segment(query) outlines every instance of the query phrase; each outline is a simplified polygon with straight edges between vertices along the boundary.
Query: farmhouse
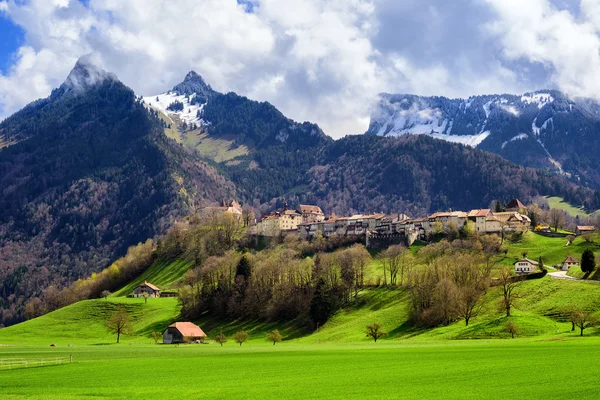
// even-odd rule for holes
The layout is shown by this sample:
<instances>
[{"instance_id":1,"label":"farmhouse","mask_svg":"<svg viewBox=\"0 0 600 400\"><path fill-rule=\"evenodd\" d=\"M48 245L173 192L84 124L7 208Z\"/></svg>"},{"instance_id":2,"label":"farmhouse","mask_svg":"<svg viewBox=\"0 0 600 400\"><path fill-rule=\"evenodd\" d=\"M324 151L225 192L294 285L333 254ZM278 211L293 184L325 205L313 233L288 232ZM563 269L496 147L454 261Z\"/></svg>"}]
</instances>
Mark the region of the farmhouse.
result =
<instances>
[{"instance_id":1,"label":"farmhouse","mask_svg":"<svg viewBox=\"0 0 600 400\"><path fill-rule=\"evenodd\" d=\"M182 343L186 341L194 341L198 340L202 341L206 338L206 334L202 330L201 328L194 324L190 322L177 322L168 326L166 330L163 333L163 343L165 344Z\"/></svg>"},{"instance_id":2,"label":"farmhouse","mask_svg":"<svg viewBox=\"0 0 600 400\"><path fill-rule=\"evenodd\" d=\"M160 296L160 289L156 286L146 281L144 281L144 282L134 289L133 297L140 298L138 297L143 297L145 293L150 297L155 298L161 297Z\"/></svg>"},{"instance_id":3,"label":"farmhouse","mask_svg":"<svg viewBox=\"0 0 600 400\"><path fill-rule=\"evenodd\" d=\"M518 274L527 274L532 273L537 271L539 263L535 261L525 258L519 260L514 264L515 268L515 273Z\"/></svg>"},{"instance_id":4,"label":"farmhouse","mask_svg":"<svg viewBox=\"0 0 600 400\"><path fill-rule=\"evenodd\" d=\"M575 266L579 266L579 262L573 257L569 255L561 265L561 270L566 271L568 271L571 267Z\"/></svg>"},{"instance_id":5,"label":"farmhouse","mask_svg":"<svg viewBox=\"0 0 600 400\"><path fill-rule=\"evenodd\" d=\"M588 233L594 233L596 230L594 226L577 226L576 229L576 234L577 236Z\"/></svg>"}]
</instances>

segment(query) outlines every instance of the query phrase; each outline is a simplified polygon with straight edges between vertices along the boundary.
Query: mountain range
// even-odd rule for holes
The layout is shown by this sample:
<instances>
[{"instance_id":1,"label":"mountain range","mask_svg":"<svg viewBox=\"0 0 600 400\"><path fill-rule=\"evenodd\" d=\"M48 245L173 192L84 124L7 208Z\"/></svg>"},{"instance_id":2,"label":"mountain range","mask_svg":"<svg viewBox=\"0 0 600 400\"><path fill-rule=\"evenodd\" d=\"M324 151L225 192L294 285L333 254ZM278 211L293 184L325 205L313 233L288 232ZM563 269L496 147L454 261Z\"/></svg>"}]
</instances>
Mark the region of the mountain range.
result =
<instances>
[{"instance_id":1,"label":"mountain range","mask_svg":"<svg viewBox=\"0 0 600 400\"><path fill-rule=\"evenodd\" d=\"M600 209L600 193L571 181L576 174L566 159L552 155L572 177L553 172L538 149L525 156L545 169L526 168L482 149L501 140L500 149L508 151L517 142L529 142L501 132L503 117L508 125L526 126L525 115L533 115L540 130L531 148L548 132L547 113L562 104L558 92L547 97L531 95L531 102L511 96L506 102L476 97L468 104L446 99L388 96L372 122L368 134L332 140L315 123L291 121L269 103L254 101L234 93L218 93L197 73L190 71L182 82L163 94L141 97L95 64L90 57L80 59L64 83L45 99L35 101L0 124L0 323L9 324L22 320L25 301L51 286L60 287L100 270L126 251L127 247L161 234L173 221L188 214L193 207L212 204L223 198L235 198L261 213L283 205L318 204L326 213L405 212L417 217L431 211L484 207L495 199L521 198L525 202L539 195L555 195L579 205ZM421 135L400 135L406 133L420 133L447 138L480 136L489 131L485 138L467 142L478 149ZM592 130L592 117L580 117L580 123ZM498 109L515 107L515 120ZM557 113L551 114L558 128L566 124ZM568 113L576 113L583 106L567 104ZM580 170L581 181L595 177ZM413 129L429 124L431 131ZM549 153L555 149L549 143L544 147ZM427 123L435 116L437 122Z\"/></svg>"},{"instance_id":2,"label":"mountain range","mask_svg":"<svg viewBox=\"0 0 600 400\"><path fill-rule=\"evenodd\" d=\"M600 173L598 169L598 156L600 149L600 105L592 99L572 98L557 90L551 90L515 95L494 95L474 96L467 99L450 99L443 97L426 97L397 94L381 94L371 117L371 121L367 134L382 136L397 136L405 134L423 134L447 141L461 143L498 154L507 159L524 166L545 169L562 174L576 183L596 189L600 189Z\"/></svg>"}]
</instances>

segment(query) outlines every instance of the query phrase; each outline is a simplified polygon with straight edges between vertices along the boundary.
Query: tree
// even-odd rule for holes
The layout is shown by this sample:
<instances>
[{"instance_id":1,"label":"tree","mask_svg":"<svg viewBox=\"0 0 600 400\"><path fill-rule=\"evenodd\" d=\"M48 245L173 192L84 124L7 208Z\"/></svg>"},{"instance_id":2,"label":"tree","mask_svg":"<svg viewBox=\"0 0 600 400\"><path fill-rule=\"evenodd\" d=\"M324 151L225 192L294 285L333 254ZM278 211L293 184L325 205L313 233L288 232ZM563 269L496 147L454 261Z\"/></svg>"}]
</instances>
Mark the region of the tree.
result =
<instances>
[{"instance_id":1,"label":"tree","mask_svg":"<svg viewBox=\"0 0 600 400\"><path fill-rule=\"evenodd\" d=\"M116 342L119 343L121 334L128 334L132 332L132 328L129 315L125 308L119 307L111 316L105 323L106 328L109 332L117 335L117 339Z\"/></svg>"},{"instance_id":2,"label":"tree","mask_svg":"<svg viewBox=\"0 0 600 400\"><path fill-rule=\"evenodd\" d=\"M238 331L240 332L236 332L233 336L233 339L241 346L247 340L249 336L246 332L242 331Z\"/></svg>"},{"instance_id":3,"label":"tree","mask_svg":"<svg viewBox=\"0 0 600 400\"><path fill-rule=\"evenodd\" d=\"M160 332L152 332L152 337L156 345L158 342L162 337L162 333Z\"/></svg>"},{"instance_id":4,"label":"tree","mask_svg":"<svg viewBox=\"0 0 600 400\"><path fill-rule=\"evenodd\" d=\"M467 220L464 224L461 230L461 234L464 238L468 239L473 237L475 234L475 224L473 221Z\"/></svg>"},{"instance_id":5,"label":"tree","mask_svg":"<svg viewBox=\"0 0 600 400\"><path fill-rule=\"evenodd\" d=\"M228 341L227 337L221 332L220 334L215 337L215 341L221 345L222 346L224 346L222 345Z\"/></svg>"},{"instance_id":6,"label":"tree","mask_svg":"<svg viewBox=\"0 0 600 400\"><path fill-rule=\"evenodd\" d=\"M550 225L553 227L555 232L559 229L557 228L563 228L566 220L565 212L559 209L551 209L549 215Z\"/></svg>"},{"instance_id":7,"label":"tree","mask_svg":"<svg viewBox=\"0 0 600 400\"><path fill-rule=\"evenodd\" d=\"M277 329L272 331L267 334L267 341L272 342L274 346L277 343L282 341L282 336L278 330Z\"/></svg>"},{"instance_id":8,"label":"tree","mask_svg":"<svg viewBox=\"0 0 600 400\"><path fill-rule=\"evenodd\" d=\"M582 272L586 273L590 273L595 269L596 265L594 254L592 250L588 248L582 253L581 262L581 264L580 264Z\"/></svg>"},{"instance_id":9,"label":"tree","mask_svg":"<svg viewBox=\"0 0 600 400\"><path fill-rule=\"evenodd\" d=\"M511 268L506 267L502 269L498 278L499 283L502 288L502 297L500 302L502 310L505 312L508 318L511 314L511 308L514 306L515 302L518 297L514 290L518 287L518 283L521 281L516 278L512 276Z\"/></svg>"},{"instance_id":10,"label":"tree","mask_svg":"<svg viewBox=\"0 0 600 400\"><path fill-rule=\"evenodd\" d=\"M384 267L384 271L388 271L390 275L390 283L393 287L396 285L398 273L400 271L402 254L404 253L406 247L399 245L392 245L382 252L382 263Z\"/></svg>"},{"instance_id":11,"label":"tree","mask_svg":"<svg viewBox=\"0 0 600 400\"><path fill-rule=\"evenodd\" d=\"M514 340L515 335L517 335L521 333L521 329L520 328L517 324L512 321L507 321L502 330L502 332L509 333Z\"/></svg>"},{"instance_id":12,"label":"tree","mask_svg":"<svg viewBox=\"0 0 600 400\"><path fill-rule=\"evenodd\" d=\"M252 264L250 259L250 255L246 254L244 254L240 259L237 265L236 272L236 277L239 276L243 276L246 282L249 280L252 272Z\"/></svg>"},{"instance_id":13,"label":"tree","mask_svg":"<svg viewBox=\"0 0 600 400\"><path fill-rule=\"evenodd\" d=\"M101 293L101 297L105 299L111 295L111 292L107 290L103 290Z\"/></svg>"},{"instance_id":14,"label":"tree","mask_svg":"<svg viewBox=\"0 0 600 400\"><path fill-rule=\"evenodd\" d=\"M497 212L498 213L503 211L501 202L499 199L497 202L496 200L495 208L495 212Z\"/></svg>"},{"instance_id":15,"label":"tree","mask_svg":"<svg viewBox=\"0 0 600 400\"><path fill-rule=\"evenodd\" d=\"M373 324L366 326L366 336L372 338L376 343L378 339L388 335L387 334L387 333L381 330L382 326L384 326L380 323L373 323Z\"/></svg>"},{"instance_id":16,"label":"tree","mask_svg":"<svg viewBox=\"0 0 600 400\"><path fill-rule=\"evenodd\" d=\"M582 310L574 310L573 315L573 321L575 325L580 329L580 336L583 336L584 329L598 325L599 320L595 315L590 312Z\"/></svg>"},{"instance_id":17,"label":"tree","mask_svg":"<svg viewBox=\"0 0 600 400\"><path fill-rule=\"evenodd\" d=\"M255 218L254 212L253 211L251 207L247 205L245 205L242 210L242 218L244 226L245 227L249 227L252 223Z\"/></svg>"},{"instance_id":18,"label":"tree","mask_svg":"<svg viewBox=\"0 0 600 400\"><path fill-rule=\"evenodd\" d=\"M146 304L148 299L150 296L147 292L144 291L142 295L144 299L144 303Z\"/></svg>"},{"instance_id":19,"label":"tree","mask_svg":"<svg viewBox=\"0 0 600 400\"><path fill-rule=\"evenodd\" d=\"M323 325L333 313L335 310L335 303L330 295L328 286L324 278L320 277L317 281L310 306L310 315L312 320L317 324Z\"/></svg>"}]
</instances>

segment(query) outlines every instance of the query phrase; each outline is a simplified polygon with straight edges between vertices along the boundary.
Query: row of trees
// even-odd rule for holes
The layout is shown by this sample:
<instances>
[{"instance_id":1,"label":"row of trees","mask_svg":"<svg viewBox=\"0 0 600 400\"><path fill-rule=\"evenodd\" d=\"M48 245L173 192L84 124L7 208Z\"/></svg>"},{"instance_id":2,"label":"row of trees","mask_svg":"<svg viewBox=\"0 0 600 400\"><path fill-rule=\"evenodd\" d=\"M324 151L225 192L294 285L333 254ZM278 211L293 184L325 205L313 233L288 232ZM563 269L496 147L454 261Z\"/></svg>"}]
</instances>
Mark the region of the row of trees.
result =
<instances>
[{"instance_id":1,"label":"row of trees","mask_svg":"<svg viewBox=\"0 0 600 400\"><path fill-rule=\"evenodd\" d=\"M316 323L324 323L334 311L352 299L365 284L365 270L371 259L370 255L362 245L357 245L330 253L319 253L312 259L304 256L298 251L283 244L254 254L250 253L241 254L233 250L227 251L223 256L211 256L200 266L189 270L184 277L184 284L180 289L180 298L182 305L182 313L189 317L197 317L206 312L223 317L238 318L254 318L274 320L292 320L298 318L309 319Z\"/></svg>"}]
</instances>

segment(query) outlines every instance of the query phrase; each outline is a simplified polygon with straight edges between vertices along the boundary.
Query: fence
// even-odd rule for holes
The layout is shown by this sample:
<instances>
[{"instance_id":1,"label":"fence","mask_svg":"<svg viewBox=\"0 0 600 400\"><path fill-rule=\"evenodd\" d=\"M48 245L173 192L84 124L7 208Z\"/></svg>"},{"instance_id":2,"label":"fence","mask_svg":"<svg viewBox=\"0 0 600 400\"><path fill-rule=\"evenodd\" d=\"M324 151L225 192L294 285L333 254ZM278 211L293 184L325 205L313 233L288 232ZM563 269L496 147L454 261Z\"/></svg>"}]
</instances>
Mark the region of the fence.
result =
<instances>
[{"instance_id":1,"label":"fence","mask_svg":"<svg viewBox=\"0 0 600 400\"><path fill-rule=\"evenodd\" d=\"M67 357L53 357L55 358L37 359L8 358L0 358L0 371L7 370L36 367L51 366L64 364L70 362L70 359Z\"/></svg>"}]
</instances>

